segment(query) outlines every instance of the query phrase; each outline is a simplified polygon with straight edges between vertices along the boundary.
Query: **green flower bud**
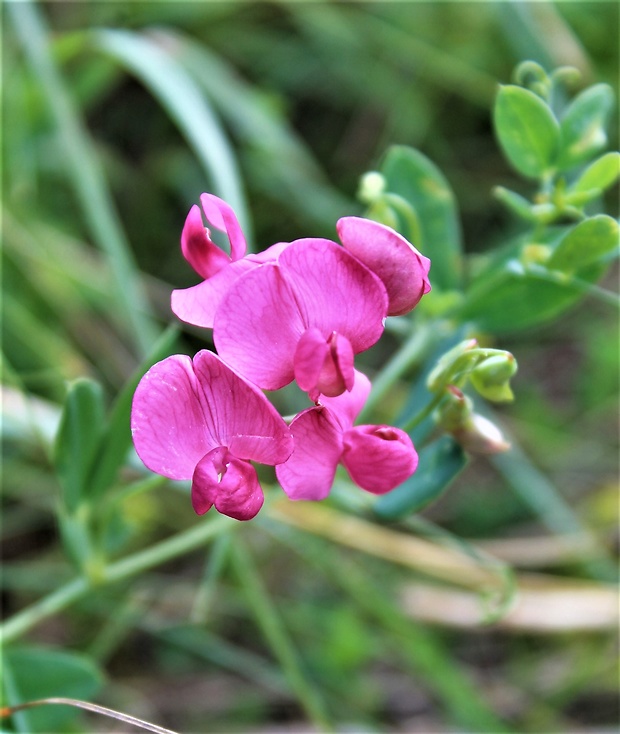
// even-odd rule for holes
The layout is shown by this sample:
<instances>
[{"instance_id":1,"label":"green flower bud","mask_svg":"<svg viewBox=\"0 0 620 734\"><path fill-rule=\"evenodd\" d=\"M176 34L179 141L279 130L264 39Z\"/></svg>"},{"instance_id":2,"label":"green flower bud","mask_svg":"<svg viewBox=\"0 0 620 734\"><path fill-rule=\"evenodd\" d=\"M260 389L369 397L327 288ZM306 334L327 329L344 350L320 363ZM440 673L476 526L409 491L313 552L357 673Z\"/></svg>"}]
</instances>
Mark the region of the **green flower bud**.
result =
<instances>
[{"instance_id":1,"label":"green flower bud","mask_svg":"<svg viewBox=\"0 0 620 734\"><path fill-rule=\"evenodd\" d=\"M514 400L514 396L509 384L509 381L517 371L518 366L516 360L512 354L505 352L505 353L492 356L483 361L473 369L470 375L470 381L480 395L493 402L505 402Z\"/></svg>"},{"instance_id":2,"label":"green flower bud","mask_svg":"<svg viewBox=\"0 0 620 734\"><path fill-rule=\"evenodd\" d=\"M385 178L381 173L374 171L365 173L361 178L358 193L359 200L366 204L371 204L381 197L385 191L387 183Z\"/></svg>"},{"instance_id":3,"label":"green flower bud","mask_svg":"<svg viewBox=\"0 0 620 734\"><path fill-rule=\"evenodd\" d=\"M449 385L446 389L444 398L439 408L435 411L434 418L439 427L450 433L460 430L469 422L473 413L473 406L472 402L463 392L453 385Z\"/></svg>"}]
</instances>

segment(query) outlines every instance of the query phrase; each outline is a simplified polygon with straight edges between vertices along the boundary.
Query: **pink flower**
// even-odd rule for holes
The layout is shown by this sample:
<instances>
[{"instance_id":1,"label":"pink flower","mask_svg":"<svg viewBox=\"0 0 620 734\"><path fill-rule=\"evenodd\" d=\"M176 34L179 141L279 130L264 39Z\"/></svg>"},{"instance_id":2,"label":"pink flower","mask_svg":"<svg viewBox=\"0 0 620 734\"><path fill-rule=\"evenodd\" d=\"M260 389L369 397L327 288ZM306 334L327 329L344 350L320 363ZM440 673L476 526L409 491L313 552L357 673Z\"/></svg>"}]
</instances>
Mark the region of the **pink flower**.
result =
<instances>
[{"instance_id":1,"label":"pink flower","mask_svg":"<svg viewBox=\"0 0 620 734\"><path fill-rule=\"evenodd\" d=\"M252 461L272 465L285 461L293 450L293 440L289 429L275 409L261 392L227 367L218 356L208 351L200 351L193 360L183 355L174 355L154 365L142 378L134 395L131 419L132 434L136 451L146 466L153 471L175 480L192 480L191 499L196 514L203 514L213 506L221 513L240 520L249 520L257 514L263 503L263 494Z\"/></svg>"},{"instance_id":2,"label":"pink flower","mask_svg":"<svg viewBox=\"0 0 620 734\"><path fill-rule=\"evenodd\" d=\"M290 428L295 441L295 448L289 459L276 467L276 475L285 493L293 500L321 500L329 495L338 463L342 463L353 481L362 488L374 494L383 494L395 488L415 472L418 462L418 456L408 435L398 428L383 425L377 426L370 425L352 426L370 391L370 382L366 376L356 370L353 390L335 398L321 398L321 403L302 412L292 421Z\"/></svg>"},{"instance_id":3,"label":"pink flower","mask_svg":"<svg viewBox=\"0 0 620 734\"><path fill-rule=\"evenodd\" d=\"M387 310L387 294L380 279L352 255L332 241L312 238L297 240L281 251L276 262L266 263L245 273L231 284L215 314L214 341L218 352L231 367L263 389L276 390L296 379L300 387L316 402L320 393L333 397L352 388L354 376L353 357L373 345L382 334Z\"/></svg>"},{"instance_id":4,"label":"pink flower","mask_svg":"<svg viewBox=\"0 0 620 734\"><path fill-rule=\"evenodd\" d=\"M391 228L375 221L357 217L343 217L337 223L337 231L343 246L379 277L385 286L389 297L388 315L404 315L415 307L423 295L429 292L431 288L428 277L431 262L402 236Z\"/></svg>"},{"instance_id":5,"label":"pink flower","mask_svg":"<svg viewBox=\"0 0 620 734\"><path fill-rule=\"evenodd\" d=\"M206 280L190 288L173 290L171 297L171 309L183 321L201 327L212 328L215 312L224 294L240 274L255 267L259 264L276 258L278 253L285 247L286 243L277 244L257 255L246 256L247 242L232 208L225 202L212 194L204 193L200 197L203 210L207 220L214 228L227 233L230 245L230 256L212 241L209 230L204 226L200 209L196 204L191 208L182 231L181 246L184 257L197 273Z\"/></svg>"}]
</instances>

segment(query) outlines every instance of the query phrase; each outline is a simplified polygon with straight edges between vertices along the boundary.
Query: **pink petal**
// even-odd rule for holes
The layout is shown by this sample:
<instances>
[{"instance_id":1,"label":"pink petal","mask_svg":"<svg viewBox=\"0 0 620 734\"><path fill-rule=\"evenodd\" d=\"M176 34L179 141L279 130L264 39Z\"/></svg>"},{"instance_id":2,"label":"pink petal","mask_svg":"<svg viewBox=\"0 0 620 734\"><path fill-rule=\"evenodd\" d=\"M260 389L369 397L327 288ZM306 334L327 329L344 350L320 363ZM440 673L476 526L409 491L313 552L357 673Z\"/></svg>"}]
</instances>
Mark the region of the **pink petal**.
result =
<instances>
[{"instance_id":1,"label":"pink petal","mask_svg":"<svg viewBox=\"0 0 620 734\"><path fill-rule=\"evenodd\" d=\"M174 290L171 295L171 308L177 317L186 323L205 328L213 328L215 313L222 299L232 284L240 275L258 265L245 257L226 266L207 280L189 288Z\"/></svg>"},{"instance_id":2,"label":"pink petal","mask_svg":"<svg viewBox=\"0 0 620 734\"><path fill-rule=\"evenodd\" d=\"M336 418L342 429L344 431L352 427L357 416L362 409L371 391L371 383L367 376L354 369L354 383L351 390L336 397L328 397L324 395L320 396L320 403L329 409L330 413Z\"/></svg>"},{"instance_id":3,"label":"pink petal","mask_svg":"<svg viewBox=\"0 0 620 734\"><path fill-rule=\"evenodd\" d=\"M203 193L200 198L203 210L209 223L217 229L226 233L229 239L230 245L230 256L233 261L239 260L245 255L247 247L246 241L236 216L232 208L225 202L219 198L211 194Z\"/></svg>"},{"instance_id":4,"label":"pink petal","mask_svg":"<svg viewBox=\"0 0 620 734\"><path fill-rule=\"evenodd\" d=\"M292 452L293 440L289 429L262 392L230 370L217 355L207 351L200 351L193 360L183 355L174 355L153 366L142 378L135 392L132 409L131 424L134 443L137 453L148 468L171 479L190 479L198 462L213 449L226 446L235 457L270 464L285 461Z\"/></svg>"},{"instance_id":5,"label":"pink petal","mask_svg":"<svg viewBox=\"0 0 620 734\"><path fill-rule=\"evenodd\" d=\"M229 264L231 260L229 256L210 240L208 230L205 229L199 207L194 205L187 216L181 237L181 246L183 255L196 272L204 278L209 278Z\"/></svg>"},{"instance_id":6,"label":"pink petal","mask_svg":"<svg viewBox=\"0 0 620 734\"><path fill-rule=\"evenodd\" d=\"M214 323L214 340L218 353L233 369L263 389L276 390L291 382L294 377L294 355L298 340L305 329L298 310L294 293L282 275L279 266L274 263L267 263L256 267L239 278L230 286L217 311Z\"/></svg>"},{"instance_id":7,"label":"pink petal","mask_svg":"<svg viewBox=\"0 0 620 734\"><path fill-rule=\"evenodd\" d=\"M290 430L278 412L259 389L236 374L214 353L203 349L194 358L194 368L199 385L198 396L203 409L205 423L217 438L219 446L226 446L236 458L272 465L286 461L293 449L293 441Z\"/></svg>"},{"instance_id":8,"label":"pink petal","mask_svg":"<svg viewBox=\"0 0 620 734\"><path fill-rule=\"evenodd\" d=\"M418 456L408 435L400 429L387 426L364 425L353 428L344 434L344 448L341 460L354 482L364 489L375 494L383 494L395 488L411 476L417 468Z\"/></svg>"},{"instance_id":9,"label":"pink petal","mask_svg":"<svg viewBox=\"0 0 620 734\"><path fill-rule=\"evenodd\" d=\"M402 315L409 312L431 288L428 278L430 259L424 256L403 237L391 228L378 222L357 217L344 217L337 222L337 230L344 247L381 278L387 290L389 301L388 315Z\"/></svg>"},{"instance_id":10,"label":"pink petal","mask_svg":"<svg viewBox=\"0 0 620 734\"><path fill-rule=\"evenodd\" d=\"M329 349L327 342L318 329L310 328L303 333L296 347L294 358L294 371L295 379L301 390L307 392L316 388L326 357L328 357Z\"/></svg>"},{"instance_id":11,"label":"pink petal","mask_svg":"<svg viewBox=\"0 0 620 734\"><path fill-rule=\"evenodd\" d=\"M276 475L285 493L293 500L321 500L328 496L333 482L336 470L342 451L342 432L327 409L317 406L308 409L299 414L292 422L290 427L295 441L295 447L291 456L286 462L276 467Z\"/></svg>"},{"instance_id":12,"label":"pink petal","mask_svg":"<svg viewBox=\"0 0 620 734\"><path fill-rule=\"evenodd\" d=\"M383 285L378 277L343 248L328 240L315 238L294 241L279 256L278 263L293 289L305 327L317 327L326 340L335 331L347 338L356 354L367 349L377 341L383 332L383 321L387 313L387 296Z\"/></svg>"},{"instance_id":13,"label":"pink petal","mask_svg":"<svg viewBox=\"0 0 620 734\"><path fill-rule=\"evenodd\" d=\"M216 435L214 426L206 423L202 402L198 396L201 392L190 358L183 355L174 355L154 365L142 378L134 394L131 418L131 428L136 451L146 466L153 471L173 479L190 479L199 460L220 443Z\"/></svg>"},{"instance_id":14,"label":"pink petal","mask_svg":"<svg viewBox=\"0 0 620 734\"><path fill-rule=\"evenodd\" d=\"M258 513L264 503L264 497L254 468L248 462L234 458L223 448L217 448L202 458L194 471L192 485L192 503L196 514L203 514L214 505L217 511L238 520L250 520Z\"/></svg>"}]
</instances>

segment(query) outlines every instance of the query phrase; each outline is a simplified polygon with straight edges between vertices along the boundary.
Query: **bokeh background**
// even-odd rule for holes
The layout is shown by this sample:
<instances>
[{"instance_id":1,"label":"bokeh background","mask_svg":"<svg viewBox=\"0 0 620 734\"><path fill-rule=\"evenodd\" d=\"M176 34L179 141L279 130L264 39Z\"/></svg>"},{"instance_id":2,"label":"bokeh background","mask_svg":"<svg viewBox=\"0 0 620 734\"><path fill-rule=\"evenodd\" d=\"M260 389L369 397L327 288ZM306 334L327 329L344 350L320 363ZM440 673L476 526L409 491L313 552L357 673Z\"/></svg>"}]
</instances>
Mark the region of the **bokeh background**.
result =
<instances>
[{"instance_id":1,"label":"bokeh background","mask_svg":"<svg viewBox=\"0 0 620 734\"><path fill-rule=\"evenodd\" d=\"M255 249L303 236L335 237L335 219L364 210L356 195L361 174L377 167L388 145L416 146L439 166L456 192L469 263L512 236L519 226L490 195L495 184L528 193L527 185L512 172L495 144L490 113L498 83L508 83L515 65L529 57L549 69L566 64L580 69L583 85L606 81L617 91L619 6L613 2L163 2L45 2L20 22L7 2L3 8L3 340L5 399L3 598L9 615L73 576L59 541L53 513L58 489L41 437L54 421L70 380L87 375L102 382L110 402L136 368L152 334L175 320L169 309L169 290L197 282L178 246L183 219L202 191L212 191L233 204ZM618 723L616 640L609 592L618 540L617 456L618 317L610 306L588 298L553 324L497 337L495 344L518 356L517 400L501 413L524 455L503 463L474 459L442 499L412 521L409 531L472 539L531 578L531 614L513 624L482 624L470 598L428 585L423 573L384 560L370 535L366 552L349 550L337 540L265 523L245 532L259 571L308 672L342 731L491 731L487 707L514 731L612 732ZM182 732L310 730L256 619L250 616L242 582L226 563L214 572L211 551L194 553L118 587L106 588L32 630L28 640L88 654L105 672L101 701ZM183 494L170 485L127 499L118 532L119 548L138 549L198 522ZM65 722L63 731L118 731L104 720L84 717ZM181 333L177 347L189 353L210 343L196 329ZM369 370L378 369L389 355L390 339L369 357ZM617 187L605 199L610 214L618 216ZM610 128L611 149L617 148L617 113ZM618 270L611 271L604 286L615 290ZM465 680L482 703L459 691Z\"/></svg>"}]
</instances>

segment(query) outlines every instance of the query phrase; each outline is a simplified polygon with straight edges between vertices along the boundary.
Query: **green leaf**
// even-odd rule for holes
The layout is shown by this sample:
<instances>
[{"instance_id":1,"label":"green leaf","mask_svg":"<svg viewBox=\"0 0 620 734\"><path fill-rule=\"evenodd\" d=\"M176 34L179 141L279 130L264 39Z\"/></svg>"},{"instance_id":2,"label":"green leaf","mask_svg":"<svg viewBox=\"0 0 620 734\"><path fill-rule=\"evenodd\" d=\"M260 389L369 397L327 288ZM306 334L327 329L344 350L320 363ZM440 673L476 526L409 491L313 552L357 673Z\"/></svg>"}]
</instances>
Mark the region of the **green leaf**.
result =
<instances>
[{"instance_id":1,"label":"green leaf","mask_svg":"<svg viewBox=\"0 0 620 734\"><path fill-rule=\"evenodd\" d=\"M532 208L532 204L526 199L512 190L497 185L493 191L493 195L513 212L518 216L529 221L534 221L535 217Z\"/></svg>"},{"instance_id":2,"label":"green leaf","mask_svg":"<svg viewBox=\"0 0 620 734\"><path fill-rule=\"evenodd\" d=\"M603 191L613 185L620 175L620 152L610 152L605 154L589 165L582 173L574 184L570 187L570 193L584 192L595 190Z\"/></svg>"},{"instance_id":3,"label":"green leaf","mask_svg":"<svg viewBox=\"0 0 620 734\"><path fill-rule=\"evenodd\" d=\"M450 437L444 436L420 451L418 469L412 477L396 489L381 497L374 503L374 510L380 517L388 519L398 519L417 511L439 497L465 466L468 460L466 455L458 444Z\"/></svg>"},{"instance_id":4,"label":"green leaf","mask_svg":"<svg viewBox=\"0 0 620 734\"><path fill-rule=\"evenodd\" d=\"M553 168L559 144L560 130L558 123L547 104L538 96L526 89L513 85L501 86L497 96L494 109L494 123L497 136L504 153L515 169L524 176L532 178L541 178Z\"/></svg>"},{"instance_id":5,"label":"green leaf","mask_svg":"<svg viewBox=\"0 0 620 734\"><path fill-rule=\"evenodd\" d=\"M598 215L581 222L574 227L558 244L547 263L549 268L571 272L595 263L618 246L618 223L612 218L606 215Z\"/></svg>"},{"instance_id":6,"label":"green leaf","mask_svg":"<svg viewBox=\"0 0 620 734\"><path fill-rule=\"evenodd\" d=\"M431 281L433 285L445 290L458 288L461 282L462 265L461 260L462 249L460 227L455 197L445 177L435 165L419 151L403 146L393 146L388 150L380 169L387 182L386 191L397 194L411 204L418 217L421 241L410 241L432 260ZM411 237L412 233L405 231L403 235Z\"/></svg>"},{"instance_id":7,"label":"green leaf","mask_svg":"<svg viewBox=\"0 0 620 734\"><path fill-rule=\"evenodd\" d=\"M75 381L70 387L65 403L58 432L55 440L54 463L61 486L63 503L69 511L74 511L88 493L92 466L103 434L105 417L102 388L99 384L91 380L81 378Z\"/></svg>"},{"instance_id":8,"label":"green leaf","mask_svg":"<svg viewBox=\"0 0 620 734\"><path fill-rule=\"evenodd\" d=\"M581 92L571 103L562 117L561 122L561 147L558 163L558 167L563 171L584 162L594 154L603 148L607 142L605 127L606 122L614 103L614 94L612 88L605 84L598 84Z\"/></svg>"},{"instance_id":9,"label":"green leaf","mask_svg":"<svg viewBox=\"0 0 620 734\"><path fill-rule=\"evenodd\" d=\"M471 284L461 305L453 315L463 323L473 320L478 328L497 334L513 332L539 325L557 316L578 301L580 297L594 289L593 285L606 270L606 263L595 263L578 271L578 281L570 276L550 270L543 266L524 265L521 260L523 250L533 246L550 251L570 231L570 227L548 227L545 234L540 236L535 246L531 244L531 232L515 239L504 249L489 259L487 266Z\"/></svg>"},{"instance_id":10,"label":"green leaf","mask_svg":"<svg viewBox=\"0 0 620 734\"><path fill-rule=\"evenodd\" d=\"M20 646L7 649L4 654L4 677L7 699L10 705L44 698L61 697L88 700L96 694L103 684L102 673L90 658L71 652L57 650L40 646ZM29 732L29 734L59 732L71 722L79 713L78 709L66 706L43 706L15 714L13 718L19 719L18 730Z\"/></svg>"}]
</instances>

